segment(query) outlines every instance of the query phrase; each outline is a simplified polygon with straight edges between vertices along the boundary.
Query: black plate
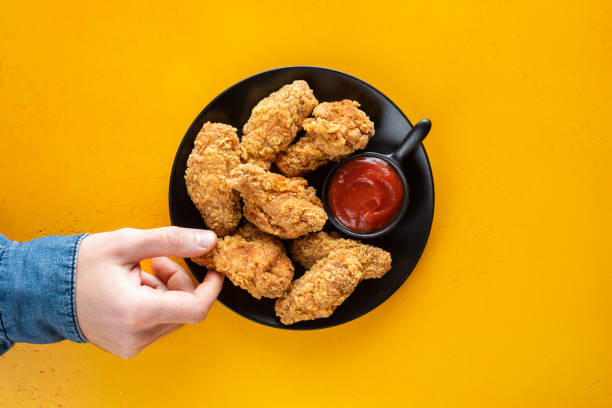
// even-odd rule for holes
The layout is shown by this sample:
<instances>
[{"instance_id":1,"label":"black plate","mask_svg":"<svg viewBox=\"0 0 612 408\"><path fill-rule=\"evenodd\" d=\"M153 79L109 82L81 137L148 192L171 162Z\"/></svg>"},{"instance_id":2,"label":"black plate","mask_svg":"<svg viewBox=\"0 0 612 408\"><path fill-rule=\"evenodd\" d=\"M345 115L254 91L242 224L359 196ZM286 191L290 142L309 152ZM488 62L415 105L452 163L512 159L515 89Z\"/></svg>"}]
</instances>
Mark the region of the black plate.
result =
<instances>
[{"instance_id":1,"label":"black plate","mask_svg":"<svg viewBox=\"0 0 612 408\"><path fill-rule=\"evenodd\" d=\"M205 121L228 123L241 131L256 103L284 85L298 79L306 80L320 102L350 99L358 101L375 124L375 134L366 149L386 154L392 152L411 128L411 123L395 104L379 91L361 80L341 72L319 67L298 66L274 69L254 75L234 85L219 95L197 116L184 137L176 155L170 179L169 200L171 223L176 226L196 228L206 228L203 220L188 196L184 178L187 159L193 147L195 138ZM296 323L290 326L283 326L274 314L274 300L268 299L256 300L245 291L234 286L227 278L218 300L235 312L256 322L273 327L303 330L324 328L344 323L359 317L377 307L393 294L407 278L416 265L425 247L432 224L434 204L434 189L431 168L424 147L420 145L405 161L403 166L408 179L410 194L409 208L400 224L389 235L365 241L391 252L392 258L392 269L383 278L362 281L353 294L328 318ZM319 195L327 172L333 167L333 162L316 170L305 177L317 190ZM202 280L206 270L187 259L187 264L196 278ZM303 268L295 262L296 271L295 279L303 274ZM333 230L333 225L328 221L324 230Z\"/></svg>"}]
</instances>

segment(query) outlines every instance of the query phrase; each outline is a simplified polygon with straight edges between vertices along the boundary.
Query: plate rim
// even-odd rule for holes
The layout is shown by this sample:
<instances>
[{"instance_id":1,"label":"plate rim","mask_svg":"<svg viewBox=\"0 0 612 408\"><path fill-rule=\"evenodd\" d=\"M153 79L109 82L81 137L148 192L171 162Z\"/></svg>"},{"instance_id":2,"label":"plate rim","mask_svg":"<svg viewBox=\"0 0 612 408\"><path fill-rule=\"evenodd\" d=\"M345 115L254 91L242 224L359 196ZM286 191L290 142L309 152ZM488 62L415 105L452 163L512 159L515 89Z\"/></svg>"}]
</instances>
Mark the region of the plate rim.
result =
<instances>
[{"instance_id":1,"label":"plate rim","mask_svg":"<svg viewBox=\"0 0 612 408\"><path fill-rule=\"evenodd\" d=\"M293 65L273 68L253 74L229 86L209 102L194 119L182 138L174 157L170 176L168 192L168 206L171 225L175 226L172 208L173 197L172 192L173 181L175 177L179 153L183 148L187 136L195 125L214 103L233 88L242 83L271 72L295 69L309 69L329 71L351 78L367 86L387 100L402 116L411 127L415 127L410 120L399 107L385 94L364 80L342 71L325 67L310 65ZM417 149L422 150L426 160L431 186L432 204L426 236L414 262L409 268L409 272L395 284L387 297L375 303L371 309L351 319L319 327L300 327L280 325L273 325L255 318L235 309L218 298L216 300L231 311L253 322L269 327L282 330L304 331L321 330L352 322L363 317L377 308L385 302L398 291L412 273L421 259L430 237L435 213L435 187L432 167L425 147L422 143ZM183 258L190 270L192 261L188 258Z\"/></svg>"}]
</instances>

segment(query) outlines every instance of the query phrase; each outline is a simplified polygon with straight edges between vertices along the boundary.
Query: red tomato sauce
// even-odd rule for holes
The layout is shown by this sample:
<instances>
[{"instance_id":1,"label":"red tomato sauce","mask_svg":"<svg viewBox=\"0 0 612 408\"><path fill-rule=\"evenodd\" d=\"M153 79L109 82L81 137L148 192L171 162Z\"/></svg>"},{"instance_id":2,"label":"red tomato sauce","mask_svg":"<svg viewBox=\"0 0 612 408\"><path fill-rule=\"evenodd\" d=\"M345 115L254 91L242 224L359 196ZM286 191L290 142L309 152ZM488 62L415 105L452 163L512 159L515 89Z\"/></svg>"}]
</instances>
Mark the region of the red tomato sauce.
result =
<instances>
[{"instance_id":1,"label":"red tomato sauce","mask_svg":"<svg viewBox=\"0 0 612 408\"><path fill-rule=\"evenodd\" d=\"M350 161L337 170L332 179L328 188L328 198L330 209L337 220L350 230L360 233L367 233L379 230L390 224L400 211L404 194L404 190L401 178L390 164L381 159L373 157L361 157Z\"/></svg>"}]
</instances>

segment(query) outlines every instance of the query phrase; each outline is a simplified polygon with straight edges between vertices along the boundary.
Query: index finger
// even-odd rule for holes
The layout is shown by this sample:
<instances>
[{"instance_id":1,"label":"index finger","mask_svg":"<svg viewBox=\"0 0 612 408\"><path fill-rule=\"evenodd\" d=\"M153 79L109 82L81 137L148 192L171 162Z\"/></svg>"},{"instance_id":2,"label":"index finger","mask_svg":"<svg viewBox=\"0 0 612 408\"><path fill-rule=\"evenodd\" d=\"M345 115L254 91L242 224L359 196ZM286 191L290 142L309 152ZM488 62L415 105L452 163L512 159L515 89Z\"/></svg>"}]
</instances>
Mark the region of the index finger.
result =
<instances>
[{"instance_id":1,"label":"index finger","mask_svg":"<svg viewBox=\"0 0 612 408\"><path fill-rule=\"evenodd\" d=\"M150 314L147 320L154 324L168 324L197 323L202 321L206 316L210 308L216 299L222 288L224 276L215 271L209 270L203 282L197 287L193 293L178 291L170 291L157 293L149 292L146 299L147 306L146 308Z\"/></svg>"}]
</instances>

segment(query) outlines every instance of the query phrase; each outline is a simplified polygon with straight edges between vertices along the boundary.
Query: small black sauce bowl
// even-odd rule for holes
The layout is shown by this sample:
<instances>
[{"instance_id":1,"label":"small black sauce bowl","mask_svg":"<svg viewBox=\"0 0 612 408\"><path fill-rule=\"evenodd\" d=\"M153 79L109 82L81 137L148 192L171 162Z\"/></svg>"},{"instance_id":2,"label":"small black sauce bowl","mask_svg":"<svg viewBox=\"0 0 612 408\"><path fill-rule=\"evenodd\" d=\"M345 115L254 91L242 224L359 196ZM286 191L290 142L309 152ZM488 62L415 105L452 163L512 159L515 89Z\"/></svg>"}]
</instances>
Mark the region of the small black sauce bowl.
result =
<instances>
[{"instance_id":1,"label":"small black sauce bowl","mask_svg":"<svg viewBox=\"0 0 612 408\"><path fill-rule=\"evenodd\" d=\"M423 119L415 125L412 128L404 138L399 147L391 154L383 154L375 152L365 152L352 155L339 162L328 174L323 185L322 199L325 210L331 223L339 230L343 233L354 238L365 239L379 237L391 231L400 222L408 207L409 199L409 187L404 173L402 169L402 161L425 139L431 128L431 121L428 119ZM348 162L361 157L375 157L383 160L392 166L402 181L404 191L402 203L399 212L391 223L379 230L367 233L360 233L351 230L338 221L331 210L329 203L328 192L329 184L337 170L338 170Z\"/></svg>"}]
</instances>

